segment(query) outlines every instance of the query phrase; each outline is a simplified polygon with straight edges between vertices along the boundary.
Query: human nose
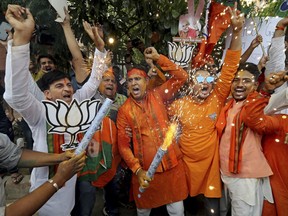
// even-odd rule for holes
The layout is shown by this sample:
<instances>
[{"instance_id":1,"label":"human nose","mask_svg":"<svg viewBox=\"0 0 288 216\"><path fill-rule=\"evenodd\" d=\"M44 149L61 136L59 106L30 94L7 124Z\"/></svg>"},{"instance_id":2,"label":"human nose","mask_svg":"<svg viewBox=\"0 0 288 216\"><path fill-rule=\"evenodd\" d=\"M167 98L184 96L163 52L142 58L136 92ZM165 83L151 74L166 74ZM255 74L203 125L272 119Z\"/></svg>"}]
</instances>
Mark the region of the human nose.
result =
<instances>
[{"instance_id":1,"label":"human nose","mask_svg":"<svg viewBox=\"0 0 288 216\"><path fill-rule=\"evenodd\" d=\"M65 91L71 91L71 86L67 85L65 85L64 88Z\"/></svg>"},{"instance_id":2,"label":"human nose","mask_svg":"<svg viewBox=\"0 0 288 216\"><path fill-rule=\"evenodd\" d=\"M137 84L136 83L136 80L134 78L131 83L133 85Z\"/></svg>"},{"instance_id":3,"label":"human nose","mask_svg":"<svg viewBox=\"0 0 288 216\"><path fill-rule=\"evenodd\" d=\"M240 79L239 79L237 83L237 86L241 86L239 87L245 86L245 84L244 80Z\"/></svg>"},{"instance_id":4,"label":"human nose","mask_svg":"<svg viewBox=\"0 0 288 216\"><path fill-rule=\"evenodd\" d=\"M108 84L114 84L113 80L108 80Z\"/></svg>"}]
</instances>

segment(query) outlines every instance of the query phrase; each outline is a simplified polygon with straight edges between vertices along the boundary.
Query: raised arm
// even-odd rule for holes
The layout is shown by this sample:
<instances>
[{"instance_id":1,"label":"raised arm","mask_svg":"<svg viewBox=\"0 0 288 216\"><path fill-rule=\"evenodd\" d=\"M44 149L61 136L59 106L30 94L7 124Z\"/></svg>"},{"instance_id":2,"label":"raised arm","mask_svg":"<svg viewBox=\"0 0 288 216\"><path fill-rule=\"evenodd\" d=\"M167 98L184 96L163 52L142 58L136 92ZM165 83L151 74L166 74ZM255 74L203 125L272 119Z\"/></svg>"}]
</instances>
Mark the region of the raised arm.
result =
<instances>
[{"instance_id":1,"label":"raised arm","mask_svg":"<svg viewBox=\"0 0 288 216\"><path fill-rule=\"evenodd\" d=\"M13 46L18 46L25 45L29 43L33 32L34 30L35 23L32 15L29 10L18 5L10 5L9 3L6 13L6 19L14 29L13 42Z\"/></svg>"},{"instance_id":2,"label":"raised arm","mask_svg":"<svg viewBox=\"0 0 288 216\"><path fill-rule=\"evenodd\" d=\"M161 95L165 102L171 99L180 87L184 84L188 77L188 75L185 70L175 64L166 57L163 55L158 54L157 50L153 47L148 47L150 48L145 49L144 54L146 59L150 59L154 62L158 64L165 73L166 71L171 75L170 79L165 82L160 86L156 88L155 87L155 91L158 91Z\"/></svg>"},{"instance_id":3,"label":"raised arm","mask_svg":"<svg viewBox=\"0 0 288 216\"><path fill-rule=\"evenodd\" d=\"M66 8L64 8L66 16L64 20L61 24L61 25L63 29L67 44L71 54L72 54L72 64L75 71L76 79L77 83L81 84L82 83L83 83L89 74L88 75L87 67L85 63L81 52L78 44L75 37L70 24L70 16Z\"/></svg>"},{"instance_id":4,"label":"raised arm","mask_svg":"<svg viewBox=\"0 0 288 216\"><path fill-rule=\"evenodd\" d=\"M239 12L235 9L237 8L237 4L235 2L235 8L233 11L230 7L229 9L231 16L232 33L232 37L229 49L227 50L224 62L222 66L221 73L219 78L215 87L215 91L217 94L220 100L223 101L227 98L230 92L231 83L237 71L239 64L241 54L242 42L242 30L244 22L244 18L243 14L239 14Z\"/></svg>"},{"instance_id":5,"label":"raised arm","mask_svg":"<svg viewBox=\"0 0 288 216\"><path fill-rule=\"evenodd\" d=\"M103 30L100 24L98 24L95 26L91 26L88 22L84 21L83 20L83 25L84 29L91 39L94 42L95 46L99 51L104 52L105 48L105 44L103 40Z\"/></svg>"},{"instance_id":6,"label":"raised arm","mask_svg":"<svg viewBox=\"0 0 288 216\"><path fill-rule=\"evenodd\" d=\"M237 4L235 1L235 5L233 10L229 7L230 14L231 16L232 34L232 38L229 49L232 50L241 50L242 46L242 31L243 25L245 21L244 16L244 14L240 14L238 10L237 12Z\"/></svg>"},{"instance_id":7,"label":"raised arm","mask_svg":"<svg viewBox=\"0 0 288 216\"><path fill-rule=\"evenodd\" d=\"M263 37L261 35L257 35L252 41L249 46L242 55L241 58L240 63L245 63L248 59L256 47L263 41Z\"/></svg>"},{"instance_id":8,"label":"raised arm","mask_svg":"<svg viewBox=\"0 0 288 216\"><path fill-rule=\"evenodd\" d=\"M285 49L285 29L288 25L288 17L281 19L277 24L275 30L274 35L271 41L271 45L269 49L268 56L269 54L269 60L266 64L265 76L267 76L272 72L285 70L285 62L286 56L284 51ZM287 85L284 85L279 88L274 91L276 92L281 91L282 89L287 87Z\"/></svg>"},{"instance_id":9,"label":"raised arm","mask_svg":"<svg viewBox=\"0 0 288 216\"><path fill-rule=\"evenodd\" d=\"M29 71L30 52L29 47L29 43L33 33L35 24L32 15L29 10L21 7L17 5L9 5L6 14L6 19L11 25L14 29L14 33L13 40L8 41L8 49L6 61L6 68L5 81L6 87L5 91L4 98L9 105L23 116L30 126L37 123L39 119L39 117L43 114L41 109L44 109L40 102L29 92L31 81L31 75Z\"/></svg>"}]
</instances>

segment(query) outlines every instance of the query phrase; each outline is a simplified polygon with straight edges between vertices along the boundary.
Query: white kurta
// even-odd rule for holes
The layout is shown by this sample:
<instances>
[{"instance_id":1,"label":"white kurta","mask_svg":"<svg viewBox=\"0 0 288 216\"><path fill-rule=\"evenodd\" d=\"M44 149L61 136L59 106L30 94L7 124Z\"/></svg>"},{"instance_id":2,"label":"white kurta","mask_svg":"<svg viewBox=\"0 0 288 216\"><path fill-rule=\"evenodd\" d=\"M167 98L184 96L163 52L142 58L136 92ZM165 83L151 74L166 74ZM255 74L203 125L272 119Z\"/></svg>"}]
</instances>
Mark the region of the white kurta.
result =
<instances>
[{"instance_id":1,"label":"white kurta","mask_svg":"<svg viewBox=\"0 0 288 216\"><path fill-rule=\"evenodd\" d=\"M271 72L275 72L284 71L285 69L285 61L286 57L285 52L285 36L281 36L281 37L272 38L270 50L269 48L269 60L266 65L265 76L268 76ZM279 88L275 89L275 93L273 94L272 95L268 105L265 109L265 114L278 113L288 114L288 91L287 86L288 86L287 82L280 86Z\"/></svg>"},{"instance_id":2,"label":"white kurta","mask_svg":"<svg viewBox=\"0 0 288 216\"><path fill-rule=\"evenodd\" d=\"M33 83L31 83L32 79L29 70L30 53L29 44L18 46L12 46L12 41L8 41L8 52L6 60L6 72L5 79L6 89L4 97L10 106L22 115L30 127L33 135L34 143L33 150L44 152L48 152L47 139L47 134L45 108L43 104L39 101L41 95ZM43 216L50 215L65 216L70 215L70 213L73 208L75 200L75 189L76 175L66 182L65 186L58 191L39 211L39 215ZM99 62L104 58L106 54L96 50L91 74L90 78L85 85L72 96L80 101L92 97L95 93L100 83L105 67L100 67ZM34 168L31 174L31 192L48 180L49 168L47 167L43 167L39 168ZM38 96L35 96L35 91ZM31 93L32 90L34 94Z\"/></svg>"}]
</instances>

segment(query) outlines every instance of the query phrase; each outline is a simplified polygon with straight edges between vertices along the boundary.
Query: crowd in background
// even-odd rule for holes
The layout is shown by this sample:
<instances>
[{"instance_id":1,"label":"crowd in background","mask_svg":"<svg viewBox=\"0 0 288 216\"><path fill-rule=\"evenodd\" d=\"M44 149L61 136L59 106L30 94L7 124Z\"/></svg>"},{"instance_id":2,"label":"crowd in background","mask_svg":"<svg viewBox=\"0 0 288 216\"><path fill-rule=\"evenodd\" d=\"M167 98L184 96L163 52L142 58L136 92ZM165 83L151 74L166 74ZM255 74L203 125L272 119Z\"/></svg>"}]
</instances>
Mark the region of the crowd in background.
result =
<instances>
[{"instance_id":1,"label":"crowd in background","mask_svg":"<svg viewBox=\"0 0 288 216\"><path fill-rule=\"evenodd\" d=\"M288 203L287 193L288 175L285 164L288 156L288 111L288 76L285 63L286 38L285 31L288 24L288 18L283 18L277 23L267 56L263 55L257 65L247 61L254 49L262 43L262 35L257 35L246 51L242 49L242 33L245 17L235 8L229 8L230 19L232 31L231 42L224 57L223 63L218 69L212 59L183 68L177 65L152 47L147 47L142 43L136 47L143 53L145 61L141 64L132 64L127 54L125 72L113 63L113 54L105 48L102 25L92 25L83 20L83 27L95 45L95 49L92 67L86 61L71 28L69 12L65 9L66 18L61 24L72 59L69 73L64 73L57 68L57 61L49 54L37 55L37 62L32 61L29 44L33 34L35 23L33 16L28 9L15 5L9 5L5 17L15 31L9 35L5 45L7 49L5 77L5 86L1 87L0 128L1 145L6 151L0 152L1 171L3 175L9 171L15 184L20 183L24 175L18 172L17 166L35 167L31 173L31 192L28 196L29 205L20 200L30 211L22 207L17 210L18 215L32 214L37 210L39 215L80 216L91 215L95 204L97 188L103 188L105 204L103 208L103 214L111 216L120 215L119 204L136 209L138 216L154 214L150 210L166 205L165 214L179 216L196 214L200 211L205 215L277 215L282 216L287 215ZM96 100L102 104L107 97L113 101L99 128L93 136L85 152L78 156L68 150L64 153L61 145L69 142L70 137L68 133L47 133L52 128L48 123L43 99L58 103L57 100L63 100L69 106L75 98L80 102L86 99ZM146 174L157 151L163 143L169 126L173 121L177 124L177 136L172 140L152 179ZM21 128L25 142L25 147L33 151L23 150L22 140L14 139L12 122L16 122ZM5 201L2 194L0 213L11 216L16 208L5 208ZM76 138L78 142L82 140L84 133L79 133ZM139 193L139 188L145 189L143 193ZM37 150L40 156L34 154Z\"/></svg>"}]
</instances>

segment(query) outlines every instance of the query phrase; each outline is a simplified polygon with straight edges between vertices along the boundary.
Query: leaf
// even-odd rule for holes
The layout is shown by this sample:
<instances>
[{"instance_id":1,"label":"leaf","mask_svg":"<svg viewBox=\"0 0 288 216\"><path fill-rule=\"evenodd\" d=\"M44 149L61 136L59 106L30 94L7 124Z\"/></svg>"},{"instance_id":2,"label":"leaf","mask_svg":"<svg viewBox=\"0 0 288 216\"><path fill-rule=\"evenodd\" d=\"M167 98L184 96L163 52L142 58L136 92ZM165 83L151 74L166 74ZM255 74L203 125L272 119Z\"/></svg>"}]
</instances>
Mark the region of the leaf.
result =
<instances>
[{"instance_id":1,"label":"leaf","mask_svg":"<svg viewBox=\"0 0 288 216\"><path fill-rule=\"evenodd\" d=\"M180 15L179 11L175 10L172 10L172 17L176 19L176 17L177 19Z\"/></svg>"},{"instance_id":2,"label":"leaf","mask_svg":"<svg viewBox=\"0 0 288 216\"><path fill-rule=\"evenodd\" d=\"M178 33L178 24L175 22L174 21L171 25L171 35L174 36Z\"/></svg>"}]
</instances>

